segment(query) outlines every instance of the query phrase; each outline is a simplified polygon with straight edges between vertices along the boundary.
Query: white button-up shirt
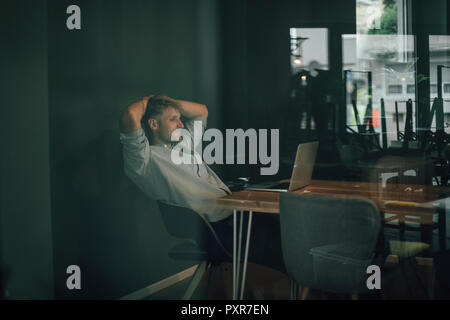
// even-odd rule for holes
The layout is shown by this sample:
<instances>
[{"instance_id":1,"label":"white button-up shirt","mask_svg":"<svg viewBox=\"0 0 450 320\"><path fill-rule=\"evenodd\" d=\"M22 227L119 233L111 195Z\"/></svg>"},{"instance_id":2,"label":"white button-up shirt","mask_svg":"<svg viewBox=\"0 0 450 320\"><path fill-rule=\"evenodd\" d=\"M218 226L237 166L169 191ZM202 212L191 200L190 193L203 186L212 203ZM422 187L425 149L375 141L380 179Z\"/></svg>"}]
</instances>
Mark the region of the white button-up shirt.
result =
<instances>
[{"instance_id":1,"label":"white button-up shirt","mask_svg":"<svg viewBox=\"0 0 450 320\"><path fill-rule=\"evenodd\" d=\"M207 164L194 162L195 152L199 157L198 146L192 141L193 151L183 147L183 152L188 152L192 158L191 164L176 164L171 160L172 145L150 145L142 128L138 130L127 134L121 133L120 138L123 147L124 167L125 173L146 195L155 200L159 200L190 208L203 215L211 222L215 222L224 219L230 215L231 211L217 208L214 203L217 198L231 193L227 187ZM194 121L202 121L202 134L206 126L206 118L192 118L185 122L185 127L194 138Z\"/></svg>"}]
</instances>

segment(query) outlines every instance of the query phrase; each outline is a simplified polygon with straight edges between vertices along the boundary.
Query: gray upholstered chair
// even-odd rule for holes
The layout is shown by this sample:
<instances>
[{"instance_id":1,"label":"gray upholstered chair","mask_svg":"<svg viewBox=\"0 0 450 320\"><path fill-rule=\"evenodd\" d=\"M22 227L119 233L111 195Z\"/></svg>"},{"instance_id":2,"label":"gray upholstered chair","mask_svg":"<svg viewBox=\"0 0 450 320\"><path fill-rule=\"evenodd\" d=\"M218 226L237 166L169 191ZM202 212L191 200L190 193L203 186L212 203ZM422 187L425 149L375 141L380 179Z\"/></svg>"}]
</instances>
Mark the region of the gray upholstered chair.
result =
<instances>
[{"instance_id":1,"label":"gray upholstered chair","mask_svg":"<svg viewBox=\"0 0 450 320\"><path fill-rule=\"evenodd\" d=\"M353 297L368 291L366 282L368 278L367 270L368 266L379 263L383 264L384 260L374 262L374 254L381 226L381 217L376 207L371 201L357 198L342 198L314 195L300 195L292 193L282 193L280 197L280 219L283 256L288 274L291 278L291 297L296 298L296 284L303 287L302 295L304 299L310 288L324 292L332 293L349 294Z\"/></svg>"},{"instance_id":2,"label":"gray upholstered chair","mask_svg":"<svg viewBox=\"0 0 450 320\"><path fill-rule=\"evenodd\" d=\"M158 201L158 204L167 232L174 237L186 240L177 245L170 250L168 255L173 259L180 260L198 261L200 262L182 299L185 300L190 299L206 271L211 266L216 266L224 261L231 261L231 255L225 248L210 224L205 218L194 211L190 209L183 207Z\"/></svg>"}]
</instances>

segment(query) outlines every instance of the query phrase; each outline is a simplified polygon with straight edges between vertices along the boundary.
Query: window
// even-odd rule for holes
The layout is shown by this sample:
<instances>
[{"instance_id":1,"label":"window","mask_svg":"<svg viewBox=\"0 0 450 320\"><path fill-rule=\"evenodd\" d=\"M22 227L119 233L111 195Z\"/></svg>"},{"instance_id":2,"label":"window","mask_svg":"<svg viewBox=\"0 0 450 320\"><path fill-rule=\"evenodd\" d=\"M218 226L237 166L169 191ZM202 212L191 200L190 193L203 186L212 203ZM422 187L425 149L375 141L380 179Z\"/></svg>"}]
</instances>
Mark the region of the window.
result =
<instances>
[{"instance_id":1,"label":"window","mask_svg":"<svg viewBox=\"0 0 450 320\"><path fill-rule=\"evenodd\" d=\"M407 87L407 94L414 94L415 92L415 85L413 84L408 84Z\"/></svg>"},{"instance_id":2,"label":"window","mask_svg":"<svg viewBox=\"0 0 450 320\"><path fill-rule=\"evenodd\" d=\"M429 35L429 52L430 60L429 64L430 68L430 100L432 101L437 97L438 85L441 85L443 97L446 97L443 99L444 125L444 131L448 134L450 134L450 100L448 98L450 94L450 35ZM433 117L431 128L432 132L436 130L436 117ZM441 82L438 82L438 70L441 70ZM440 68L437 66L443 66Z\"/></svg>"},{"instance_id":3,"label":"window","mask_svg":"<svg viewBox=\"0 0 450 320\"><path fill-rule=\"evenodd\" d=\"M445 94L446 93L450 93L450 85L449 83L445 83L444 86L443 90Z\"/></svg>"},{"instance_id":4,"label":"window","mask_svg":"<svg viewBox=\"0 0 450 320\"><path fill-rule=\"evenodd\" d=\"M400 85L389 85L388 88L388 94L401 94L402 92L402 86Z\"/></svg>"}]
</instances>

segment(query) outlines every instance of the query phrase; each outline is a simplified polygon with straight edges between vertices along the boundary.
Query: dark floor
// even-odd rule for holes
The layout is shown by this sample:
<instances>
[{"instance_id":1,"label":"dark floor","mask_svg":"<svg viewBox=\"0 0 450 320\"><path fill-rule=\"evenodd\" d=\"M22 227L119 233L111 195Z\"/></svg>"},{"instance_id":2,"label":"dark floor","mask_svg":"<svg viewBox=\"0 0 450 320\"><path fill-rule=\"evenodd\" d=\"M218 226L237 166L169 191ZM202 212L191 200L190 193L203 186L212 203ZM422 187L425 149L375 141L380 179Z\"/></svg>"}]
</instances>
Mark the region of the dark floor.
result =
<instances>
[{"instance_id":1,"label":"dark floor","mask_svg":"<svg viewBox=\"0 0 450 320\"><path fill-rule=\"evenodd\" d=\"M290 297L290 282L287 276L275 270L254 264L249 264L247 274L248 275L244 294L244 299L249 300L288 300ZM419 272L420 282L411 270L407 271L408 282L407 283L404 274L400 274L392 281L383 288L383 297L379 291L369 295L358 297L363 300L374 299L398 300L427 299L431 298L430 292L431 288L431 268L424 266L419 266ZM231 285L232 281L231 264L224 264L214 270L210 279L210 272L206 273L201 283L195 292L192 298L194 300L230 300L232 289ZM158 300L181 299L191 279L189 278L155 294L145 299ZM350 296L334 295L325 295L318 292L311 292L307 299L350 299Z\"/></svg>"},{"instance_id":2,"label":"dark floor","mask_svg":"<svg viewBox=\"0 0 450 320\"><path fill-rule=\"evenodd\" d=\"M383 287L382 294L376 291L373 295L360 296L361 299L409 300L420 299L435 299L440 297L436 294L439 284L435 280L433 262L431 258L418 259L417 274L412 267L403 272L396 272L392 279ZM247 271L247 279L244 294L244 299L253 300L286 300L290 298L290 281L285 274L263 266L249 263ZM232 298L232 265L228 263L215 268L211 274L210 269L204 276L201 283L193 295L192 300L227 300ZM158 300L181 299L189 283L189 278L144 299ZM350 299L350 297L325 295L317 292L312 292L307 299ZM413 241L421 241L418 233L406 232L406 240ZM389 259L386 265L386 270L398 270L396 260ZM433 234L432 252L439 251L437 234ZM447 248L450 248L450 239L447 239Z\"/></svg>"}]
</instances>

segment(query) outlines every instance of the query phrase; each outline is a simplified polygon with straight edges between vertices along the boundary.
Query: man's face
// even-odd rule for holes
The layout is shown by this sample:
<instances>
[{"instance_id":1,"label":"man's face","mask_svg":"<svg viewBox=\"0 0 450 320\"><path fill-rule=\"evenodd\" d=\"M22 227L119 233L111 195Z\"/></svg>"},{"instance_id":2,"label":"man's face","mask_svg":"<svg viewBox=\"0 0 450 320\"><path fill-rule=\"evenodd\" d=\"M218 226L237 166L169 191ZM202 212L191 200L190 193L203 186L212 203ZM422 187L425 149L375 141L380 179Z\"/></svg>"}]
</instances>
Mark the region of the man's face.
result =
<instances>
[{"instance_id":1,"label":"man's face","mask_svg":"<svg viewBox=\"0 0 450 320\"><path fill-rule=\"evenodd\" d=\"M156 136L163 142L169 144L175 142L171 140L172 133L177 129L185 127L184 126L180 118L181 114L177 109L171 107L165 108L155 129L152 125L150 126ZM174 134L175 141L179 141L181 136Z\"/></svg>"}]
</instances>

